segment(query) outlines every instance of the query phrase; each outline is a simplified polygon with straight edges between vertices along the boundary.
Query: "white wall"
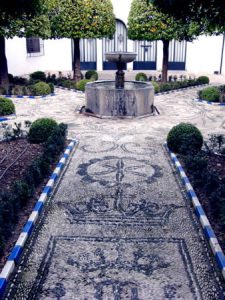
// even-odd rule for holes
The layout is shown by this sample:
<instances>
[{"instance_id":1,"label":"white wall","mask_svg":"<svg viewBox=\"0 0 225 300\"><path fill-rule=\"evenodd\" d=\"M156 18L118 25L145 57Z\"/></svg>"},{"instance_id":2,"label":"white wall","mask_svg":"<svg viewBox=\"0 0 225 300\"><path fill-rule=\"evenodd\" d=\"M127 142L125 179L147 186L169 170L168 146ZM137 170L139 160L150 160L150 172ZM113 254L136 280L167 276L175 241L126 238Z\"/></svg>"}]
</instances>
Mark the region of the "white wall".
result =
<instances>
[{"instance_id":1,"label":"white wall","mask_svg":"<svg viewBox=\"0 0 225 300\"><path fill-rule=\"evenodd\" d=\"M129 13L132 0L111 0L112 3L114 8L114 13L116 17L117 18L121 20L127 25L127 22Z\"/></svg>"},{"instance_id":2,"label":"white wall","mask_svg":"<svg viewBox=\"0 0 225 300\"><path fill-rule=\"evenodd\" d=\"M9 73L11 73L14 75L28 74L34 71L40 70L45 71L66 71L71 70L72 61L71 52L71 39L51 40L44 40L44 55L36 57L28 57L26 49L26 38L16 38L6 40L6 54L7 56Z\"/></svg>"},{"instance_id":3,"label":"white wall","mask_svg":"<svg viewBox=\"0 0 225 300\"><path fill-rule=\"evenodd\" d=\"M221 35L219 36L201 36L196 40L192 42L187 42L187 50L186 69L188 72L199 73L199 72L212 74L216 71L220 71L221 54L222 48L222 44L223 36Z\"/></svg>"}]
</instances>

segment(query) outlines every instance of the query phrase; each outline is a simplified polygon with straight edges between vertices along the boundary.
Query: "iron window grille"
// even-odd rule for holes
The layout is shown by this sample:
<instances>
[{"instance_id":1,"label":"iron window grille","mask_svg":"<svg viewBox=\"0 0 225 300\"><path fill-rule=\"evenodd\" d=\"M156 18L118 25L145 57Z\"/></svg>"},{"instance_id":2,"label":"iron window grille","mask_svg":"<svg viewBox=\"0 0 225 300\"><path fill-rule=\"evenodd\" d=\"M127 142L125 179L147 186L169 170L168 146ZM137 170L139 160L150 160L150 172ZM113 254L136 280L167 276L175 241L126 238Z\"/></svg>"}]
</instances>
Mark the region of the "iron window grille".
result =
<instances>
[{"instance_id":1,"label":"iron window grille","mask_svg":"<svg viewBox=\"0 0 225 300\"><path fill-rule=\"evenodd\" d=\"M44 55L44 41L41 39L37 37L29 37L31 38L26 38L26 42L27 56L31 57L42 56Z\"/></svg>"}]
</instances>

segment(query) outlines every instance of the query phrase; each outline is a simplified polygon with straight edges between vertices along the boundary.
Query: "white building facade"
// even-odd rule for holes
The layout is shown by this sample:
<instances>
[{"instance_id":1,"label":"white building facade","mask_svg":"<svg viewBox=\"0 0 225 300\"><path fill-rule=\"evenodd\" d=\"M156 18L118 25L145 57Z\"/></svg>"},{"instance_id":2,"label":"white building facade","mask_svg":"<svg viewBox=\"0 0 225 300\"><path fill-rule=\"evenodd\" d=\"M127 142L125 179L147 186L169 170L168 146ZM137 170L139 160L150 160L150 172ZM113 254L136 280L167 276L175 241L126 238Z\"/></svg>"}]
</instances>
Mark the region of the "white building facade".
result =
<instances>
[{"instance_id":1,"label":"white building facade","mask_svg":"<svg viewBox=\"0 0 225 300\"><path fill-rule=\"evenodd\" d=\"M150 42L144 41L132 41L127 38L127 24L130 7L132 0L112 0L115 15L117 20L116 25L116 32L113 40L108 39L82 40L80 45L81 51L81 66L83 70L94 69L99 71L115 69L115 65L109 63L105 60L104 53L114 51L120 51L137 52L137 59L132 63L128 64L127 68L130 70L155 70L160 71L162 67L162 58L163 54L161 41L154 41ZM57 73L58 71L67 72L72 71L72 57L73 47L70 39L51 40L29 39L15 37L6 41L6 51L9 73L16 75L28 74L35 71L40 70L47 72L49 71ZM169 52L169 70L179 70L186 71L190 73L199 73L212 74L217 72L225 75L224 40L224 35L217 36L201 36L193 42L183 42L171 41Z\"/></svg>"}]
</instances>

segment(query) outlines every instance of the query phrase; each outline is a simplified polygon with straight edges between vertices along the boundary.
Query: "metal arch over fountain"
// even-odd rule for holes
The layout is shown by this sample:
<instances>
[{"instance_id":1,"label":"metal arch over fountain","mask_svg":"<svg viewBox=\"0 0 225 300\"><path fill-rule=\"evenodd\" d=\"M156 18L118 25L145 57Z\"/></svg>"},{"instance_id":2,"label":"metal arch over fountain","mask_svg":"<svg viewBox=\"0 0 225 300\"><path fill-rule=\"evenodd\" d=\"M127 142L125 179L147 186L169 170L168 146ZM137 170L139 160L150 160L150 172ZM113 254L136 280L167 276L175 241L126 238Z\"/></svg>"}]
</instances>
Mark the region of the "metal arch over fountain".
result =
<instances>
[{"instance_id":1,"label":"metal arch over fountain","mask_svg":"<svg viewBox=\"0 0 225 300\"><path fill-rule=\"evenodd\" d=\"M138 117L147 116L153 113L154 109L154 88L150 83L134 81L124 81L124 70L126 63L131 62L135 59L137 53L127 52L113 52L104 54L109 62L113 62L117 64L117 69L115 81L97 81L86 84L86 108L94 114L101 117L119 117L123 118L130 117Z\"/></svg>"}]
</instances>

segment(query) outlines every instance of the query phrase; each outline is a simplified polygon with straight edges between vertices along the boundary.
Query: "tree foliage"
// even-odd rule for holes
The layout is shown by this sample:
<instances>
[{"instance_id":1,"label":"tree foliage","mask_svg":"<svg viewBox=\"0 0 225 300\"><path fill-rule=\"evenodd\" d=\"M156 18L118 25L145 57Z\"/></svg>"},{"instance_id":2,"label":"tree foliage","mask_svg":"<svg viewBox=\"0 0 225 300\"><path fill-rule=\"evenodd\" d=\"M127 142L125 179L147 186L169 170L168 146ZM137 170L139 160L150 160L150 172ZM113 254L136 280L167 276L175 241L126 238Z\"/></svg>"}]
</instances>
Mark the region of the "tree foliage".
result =
<instances>
[{"instance_id":1,"label":"tree foliage","mask_svg":"<svg viewBox=\"0 0 225 300\"><path fill-rule=\"evenodd\" d=\"M13 4L13 6L8 8L8 5L0 5L0 37L11 38L15 36L23 37L26 36L38 36L44 38L50 37L50 26L49 19L47 13L49 8L49 4L51 0L21 0L17 1L10 0L8 2ZM21 4L18 9L19 3ZM26 3L29 2L29 4Z\"/></svg>"},{"instance_id":2,"label":"tree foliage","mask_svg":"<svg viewBox=\"0 0 225 300\"><path fill-rule=\"evenodd\" d=\"M74 48L73 62L74 78L77 83L81 79L80 64L80 55L79 42L81 38L98 38L107 37L112 38L115 31L115 17L113 13L113 7L110 0L55 0L55 2L51 9L51 14L49 15L51 26L52 38L73 38Z\"/></svg>"},{"instance_id":3,"label":"tree foliage","mask_svg":"<svg viewBox=\"0 0 225 300\"><path fill-rule=\"evenodd\" d=\"M0 83L7 91L9 86L8 73L7 59L5 53L5 38L13 38L14 36L25 37L29 37L36 36L44 38L50 37L50 26L49 19L47 14L49 7L53 0L9 0L0 2Z\"/></svg>"},{"instance_id":4,"label":"tree foliage","mask_svg":"<svg viewBox=\"0 0 225 300\"><path fill-rule=\"evenodd\" d=\"M110 0L101 0L103 1L95 0L56 0L54 5L52 8L50 16L52 35L53 38L91 38L112 37L115 31L115 17L113 13L113 7Z\"/></svg>"},{"instance_id":5,"label":"tree foliage","mask_svg":"<svg viewBox=\"0 0 225 300\"><path fill-rule=\"evenodd\" d=\"M163 44L163 53L162 76L162 81L167 81L168 60L169 42L174 39L177 40L185 40L190 41L200 34L199 24L195 22L187 23L183 22L182 20L178 20L167 14L163 13L155 6L150 2L149 3L145 0L133 0L130 11L128 19L128 37L133 40L145 40L149 41L158 40L162 40Z\"/></svg>"},{"instance_id":6,"label":"tree foliage","mask_svg":"<svg viewBox=\"0 0 225 300\"><path fill-rule=\"evenodd\" d=\"M0 1L0 14L2 14L13 17L19 18L23 15L25 14L31 16L33 16L38 14L41 12L43 3L44 0L9 0L5 1Z\"/></svg>"},{"instance_id":7,"label":"tree foliage","mask_svg":"<svg viewBox=\"0 0 225 300\"><path fill-rule=\"evenodd\" d=\"M169 14L178 19L180 19L184 22L192 22L190 21L198 22L201 26L202 33L223 33L225 30L225 1L219 0L192 0L188 1L184 0L145 0L149 3L151 2L164 12Z\"/></svg>"},{"instance_id":8,"label":"tree foliage","mask_svg":"<svg viewBox=\"0 0 225 300\"><path fill-rule=\"evenodd\" d=\"M197 23L188 24L184 24L181 20L179 21L175 19L167 14L160 12L160 10L151 3L147 4L146 0L133 0L128 20L128 38L135 40L150 40L148 41L157 40L167 40L169 41L173 39L180 40L191 40L195 38L199 33L199 28Z\"/></svg>"}]
</instances>

